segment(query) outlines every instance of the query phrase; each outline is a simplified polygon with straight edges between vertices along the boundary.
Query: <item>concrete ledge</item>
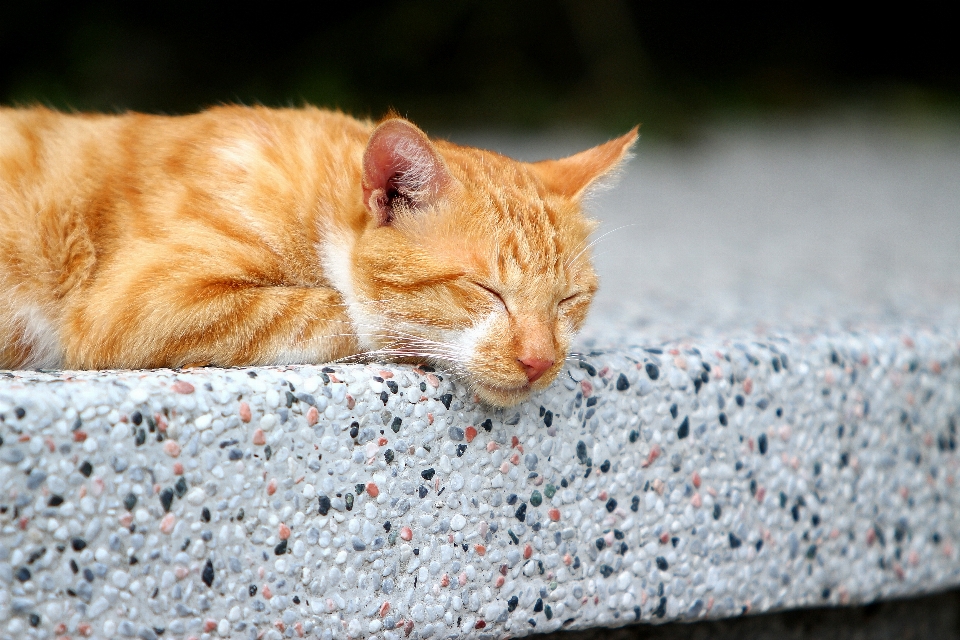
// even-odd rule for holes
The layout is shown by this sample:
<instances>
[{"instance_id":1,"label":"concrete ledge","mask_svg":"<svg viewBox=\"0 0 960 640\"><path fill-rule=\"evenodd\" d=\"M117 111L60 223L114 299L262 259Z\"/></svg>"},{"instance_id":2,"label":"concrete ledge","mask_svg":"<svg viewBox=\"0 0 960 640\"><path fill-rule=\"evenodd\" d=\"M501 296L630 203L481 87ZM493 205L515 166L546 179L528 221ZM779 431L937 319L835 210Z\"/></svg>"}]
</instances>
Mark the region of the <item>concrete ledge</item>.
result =
<instances>
[{"instance_id":1,"label":"concrete ledge","mask_svg":"<svg viewBox=\"0 0 960 640\"><path fill-rule=\"evenodd\" d=\"M0 373L0 636L5 637L288 637L479 638L673 620L691 620L828 604L849 604L940 590L960 584L960 498L956 488L960 410L960 341L955 331L876 331L815 336L775 335L749 341L699 339L592 353L573 363L549 390L514 410L488 411L443 374L397 366L305 366L244 370Z\"/></svg>"}]
</instances>

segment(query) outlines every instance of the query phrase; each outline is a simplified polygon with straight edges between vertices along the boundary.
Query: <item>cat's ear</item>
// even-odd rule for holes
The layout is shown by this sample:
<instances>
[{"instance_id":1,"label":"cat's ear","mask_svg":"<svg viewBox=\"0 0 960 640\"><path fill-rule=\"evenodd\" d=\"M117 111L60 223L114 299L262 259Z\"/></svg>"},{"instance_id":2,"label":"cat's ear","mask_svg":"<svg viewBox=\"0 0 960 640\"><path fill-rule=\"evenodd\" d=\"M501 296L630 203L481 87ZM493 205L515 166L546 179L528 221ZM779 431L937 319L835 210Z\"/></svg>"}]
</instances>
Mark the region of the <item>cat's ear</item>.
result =
<instances>
[{"instance_id":1,"label":"cat's ear","mask_svg":"<svg viewBox=\"0 0 960 640\"><path fill-rule=\"evenodd\" d=\"M398 212L405 211L415 211L434 201L440 194L451 178L443 160L424 133L414 125L401 118L392 118L380 124L373 133L364 152L362 184L364 203L380 227L390 224Z\"/></svg>"},{"instance_id":2,"label":"cat's ear","mask_svg":"<svg viewBox=\"0 0 960 640\"><path fill-rule=\"evenodd\" d=\"M548 189L567 198L578 199L599 179L614 170L628 155L630 149L638 138L638 125L626 134L610 141L568 157L556 160L546 160L534 163L532 166Z\"/></svg>"}]
</instances>

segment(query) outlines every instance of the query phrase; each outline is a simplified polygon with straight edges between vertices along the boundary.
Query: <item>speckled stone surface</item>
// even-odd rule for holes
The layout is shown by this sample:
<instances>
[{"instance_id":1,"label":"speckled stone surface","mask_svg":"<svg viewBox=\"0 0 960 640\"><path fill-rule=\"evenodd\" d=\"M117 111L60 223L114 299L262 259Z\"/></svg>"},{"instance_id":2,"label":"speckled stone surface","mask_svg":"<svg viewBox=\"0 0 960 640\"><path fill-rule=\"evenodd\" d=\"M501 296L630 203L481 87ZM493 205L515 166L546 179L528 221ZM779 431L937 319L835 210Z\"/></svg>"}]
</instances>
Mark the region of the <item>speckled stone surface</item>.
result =
<instances>
[{"instance_id":1,"label":"speckled stone surface","mask_svg":"<svg viewBox=\"0 0 960 640\"><path fill-rule=\"evenodd\" d=\"M497 637L648 621L689 620L822 604L846 604L960 585L957 425L960 420L960 335L946 330L875 330L799 336L758 333L742 340L672 341L586 354L572 362L550 389L513 410L486 410L441 372L386 365L96 373L4 373L0 375L0 633L4 637L321 637Z\"/></svg>"}]
</instances>

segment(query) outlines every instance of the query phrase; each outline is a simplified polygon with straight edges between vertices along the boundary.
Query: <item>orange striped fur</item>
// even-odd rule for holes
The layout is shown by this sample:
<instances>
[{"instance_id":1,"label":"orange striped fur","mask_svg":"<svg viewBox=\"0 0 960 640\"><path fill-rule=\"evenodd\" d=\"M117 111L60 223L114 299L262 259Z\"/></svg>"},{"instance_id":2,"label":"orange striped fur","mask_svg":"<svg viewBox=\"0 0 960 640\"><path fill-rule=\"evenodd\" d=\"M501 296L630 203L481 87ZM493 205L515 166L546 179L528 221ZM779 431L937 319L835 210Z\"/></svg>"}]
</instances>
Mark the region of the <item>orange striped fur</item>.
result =
<instances>
[{"instance_id":1,"label":"orange striped fur","mask_svg":"<svg viewBox=\"0 0 960 640\"><path fill-rule=\"evenodd\" d=\"M579 211L584 190L624 159L637 131L563 160L524 164L491 152L428 139L417 127L396 117L377 124L314 108L280 110L227 106L187 116L65 114L45 109L0 109L0 368L155 368L205 364L224 366L366 360L427 362L457 375L490 405L510 405L549 383L556 375L598 285L586 246L594 224Z\"/></svg>"}]
</instances>

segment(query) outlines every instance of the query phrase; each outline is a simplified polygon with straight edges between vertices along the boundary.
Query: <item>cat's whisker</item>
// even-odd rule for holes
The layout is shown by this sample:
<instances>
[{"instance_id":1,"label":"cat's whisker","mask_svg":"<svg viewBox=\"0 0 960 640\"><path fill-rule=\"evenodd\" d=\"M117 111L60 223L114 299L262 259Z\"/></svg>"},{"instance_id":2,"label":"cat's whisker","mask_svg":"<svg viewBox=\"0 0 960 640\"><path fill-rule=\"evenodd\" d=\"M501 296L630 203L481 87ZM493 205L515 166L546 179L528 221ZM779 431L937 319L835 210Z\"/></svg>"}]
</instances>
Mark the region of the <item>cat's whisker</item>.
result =
<instances>
[{"instance_id":1,"label":"cat's whisker","mask_svg":"<svg viewBox=\"0 0 960 640\"><path fill-rule=\"evenodd\" d=\"M622 229L634 226L639 226L639 223L628 223L630 224L622 225L604 233L590 242L575 255L565 263L567 268L573 265L580 257L582 255L595 245L612 234Z\"/></svg>"}]
</instances>

